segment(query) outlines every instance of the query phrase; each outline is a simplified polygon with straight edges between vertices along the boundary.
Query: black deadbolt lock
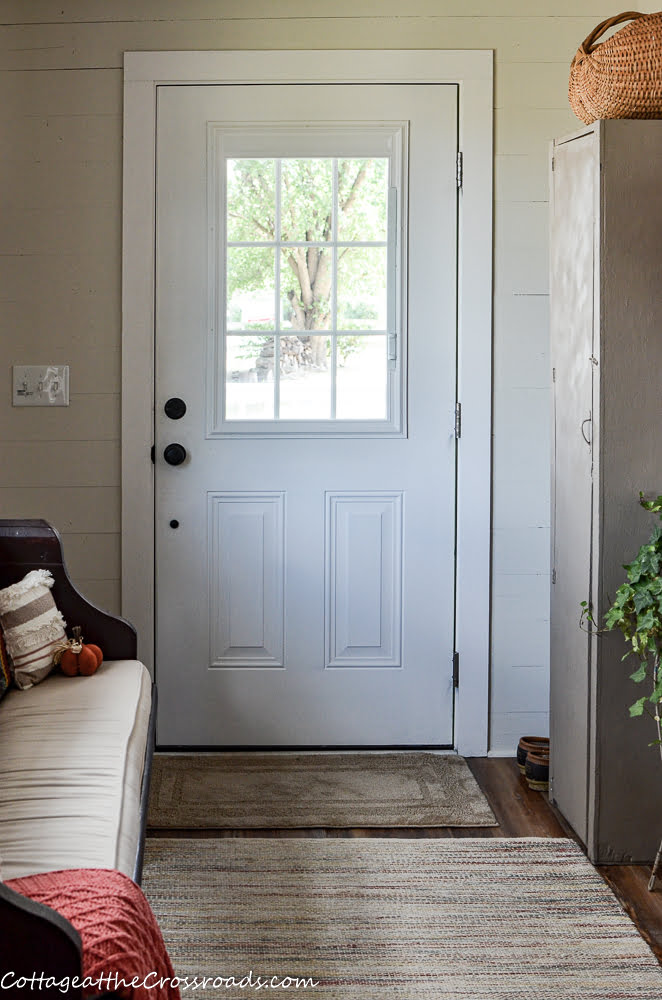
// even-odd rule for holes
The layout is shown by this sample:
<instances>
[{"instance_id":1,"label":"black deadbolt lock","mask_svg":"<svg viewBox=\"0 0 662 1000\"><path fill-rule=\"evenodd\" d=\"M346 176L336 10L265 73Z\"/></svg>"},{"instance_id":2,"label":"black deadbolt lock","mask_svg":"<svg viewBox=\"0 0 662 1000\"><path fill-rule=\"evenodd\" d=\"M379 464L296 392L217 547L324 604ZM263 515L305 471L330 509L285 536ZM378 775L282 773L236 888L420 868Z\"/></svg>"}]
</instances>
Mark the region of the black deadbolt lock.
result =
<instances>
[{"instance_id":1,"label":"black deadbolt lock","mask_svg":"<svg viewBox=\"0 0 662 1000\"><path fill-rule=\"evenodd\" d=\"M187 407L183 399L177 397L173 397L168 399L164 407L165 414L170 418L174 420L180 419L185 415Z\"/></svg>"},{"instance_id":2,"label":"black deadbolt lock","mask_svg":"<svg viewBox=\"0 0 662 1000\"><path fill-rule=\"evenodd\" d=\"M183 445L176 443L172 443L166 447L163 454L166 462L170 465L176 466L182 464L185 460L187 456L187 452Z\"/></svg>"}]
</instances>

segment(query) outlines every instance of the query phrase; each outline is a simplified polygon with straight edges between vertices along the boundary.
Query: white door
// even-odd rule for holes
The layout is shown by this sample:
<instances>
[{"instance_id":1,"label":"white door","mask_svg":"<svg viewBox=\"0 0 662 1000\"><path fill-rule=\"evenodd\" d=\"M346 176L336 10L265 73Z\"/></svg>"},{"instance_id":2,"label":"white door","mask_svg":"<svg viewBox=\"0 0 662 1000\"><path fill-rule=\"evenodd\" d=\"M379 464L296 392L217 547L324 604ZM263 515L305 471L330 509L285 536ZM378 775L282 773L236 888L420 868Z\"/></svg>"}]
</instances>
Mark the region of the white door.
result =
<instances>
[{"instance_id":1,"label":"white door","mask_svg":"<svg viewBox=\"0 0 662 1000\"><path fill-rule=\"evenodd\" d=\"M457 87L440 85L208 86L161 86L157 95L156 472L158 742L162 746L403 746L452 744L455 545L456 241Z\"/></svg>"}]
</instances>

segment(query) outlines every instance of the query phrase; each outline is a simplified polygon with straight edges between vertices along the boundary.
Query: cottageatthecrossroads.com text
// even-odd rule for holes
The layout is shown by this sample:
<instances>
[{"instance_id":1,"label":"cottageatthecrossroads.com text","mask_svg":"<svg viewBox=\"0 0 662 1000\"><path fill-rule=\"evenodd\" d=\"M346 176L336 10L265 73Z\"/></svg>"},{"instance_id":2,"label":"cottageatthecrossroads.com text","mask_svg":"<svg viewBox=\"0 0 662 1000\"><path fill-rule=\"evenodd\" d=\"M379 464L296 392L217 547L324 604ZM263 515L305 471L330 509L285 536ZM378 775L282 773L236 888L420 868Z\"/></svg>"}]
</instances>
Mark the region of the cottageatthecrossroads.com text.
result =
<instances>
[{"instance_id":1,"label":"cottageatthecrossroads.com text","mask_svg":"<svg viewBox=\"0 0 662 1000\"><path fill-rule=\"evenodd\" d=\"M0 990L14 989L49 990L57 989L64 994L71 989L98 989L110 992L122 989L162 989L169 986L184 991L206 989L225 989L232 988L261 990L268 989L305 989L321 985L312 978L268 976L255 975L252 970L244 976L203 976L163 977L155 972L127 979L117 973L104 973L94 976L57 978L36 972L29 976L19 976L11 971L4 973L0 979Z\"/></svg>"}]
</instances>

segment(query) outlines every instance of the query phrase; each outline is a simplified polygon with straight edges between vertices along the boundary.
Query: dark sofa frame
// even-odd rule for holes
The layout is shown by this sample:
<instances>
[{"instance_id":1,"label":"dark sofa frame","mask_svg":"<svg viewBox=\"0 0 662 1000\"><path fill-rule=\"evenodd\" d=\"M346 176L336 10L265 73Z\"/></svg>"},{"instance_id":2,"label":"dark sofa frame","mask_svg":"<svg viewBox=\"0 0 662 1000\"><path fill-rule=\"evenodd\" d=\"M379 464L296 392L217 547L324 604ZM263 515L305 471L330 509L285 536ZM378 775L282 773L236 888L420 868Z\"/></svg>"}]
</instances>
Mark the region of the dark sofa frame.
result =
<instances>
[{"instance_id":1,"label":"dark sofa frame","mask_svg":"<svg viewBox=\"0 0 662 1000\"><path fill-rule=\"evenodd\" d=\"M44 520L0 520L0 589L18 581L31 569L49 569L54 578L53 596L68 625L80 625L84 636L88 636L102 647L106 659L136 659L137 634L131 624L96 607L79 593L70 579L64 562L61 539L56 529ZM59 983L82 976L81 942L77 931L62 915L13 891L0 881L0 978L7 972L13 972L17 978L43 974ZM155 727L156 690L153 685L148 739L142 783L140 812L141 830L133 877L139 885L141 880ZM8 998L39 997L81 1000L82 991L73 987L64 993L59 987L31 989L29 985L24 988L2 989L1 994Z\"/></svg>"}]
</instances>

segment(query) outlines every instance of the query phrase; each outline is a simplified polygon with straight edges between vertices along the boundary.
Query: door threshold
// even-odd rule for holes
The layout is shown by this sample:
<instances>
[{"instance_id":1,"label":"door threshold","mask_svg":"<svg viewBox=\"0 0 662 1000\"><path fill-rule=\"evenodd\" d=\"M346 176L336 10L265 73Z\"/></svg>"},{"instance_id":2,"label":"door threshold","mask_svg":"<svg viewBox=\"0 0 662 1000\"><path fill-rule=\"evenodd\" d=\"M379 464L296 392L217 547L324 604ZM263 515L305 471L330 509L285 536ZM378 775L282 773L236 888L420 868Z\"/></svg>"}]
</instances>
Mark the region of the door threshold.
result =
<instances>
[{"instance_id":1,"label":"door threshold","mask_svg":"<svg viewBox=\"0 0 662 1000\"><path fill-rule=\"evenodd\" d=\"M323 745L314 747L306 746L265 746L261 745L243 746L209 746L165 745L156 747L156 752L163 753L231 753L253 752L276 753L339 753L343 752L362 753L376 753L399 752L403 753L421 751L448 754L455 754L456 750L451 745L428 744L420 745L356 746L352 745L334 746Z\"/></svg>"}]
</instances>

